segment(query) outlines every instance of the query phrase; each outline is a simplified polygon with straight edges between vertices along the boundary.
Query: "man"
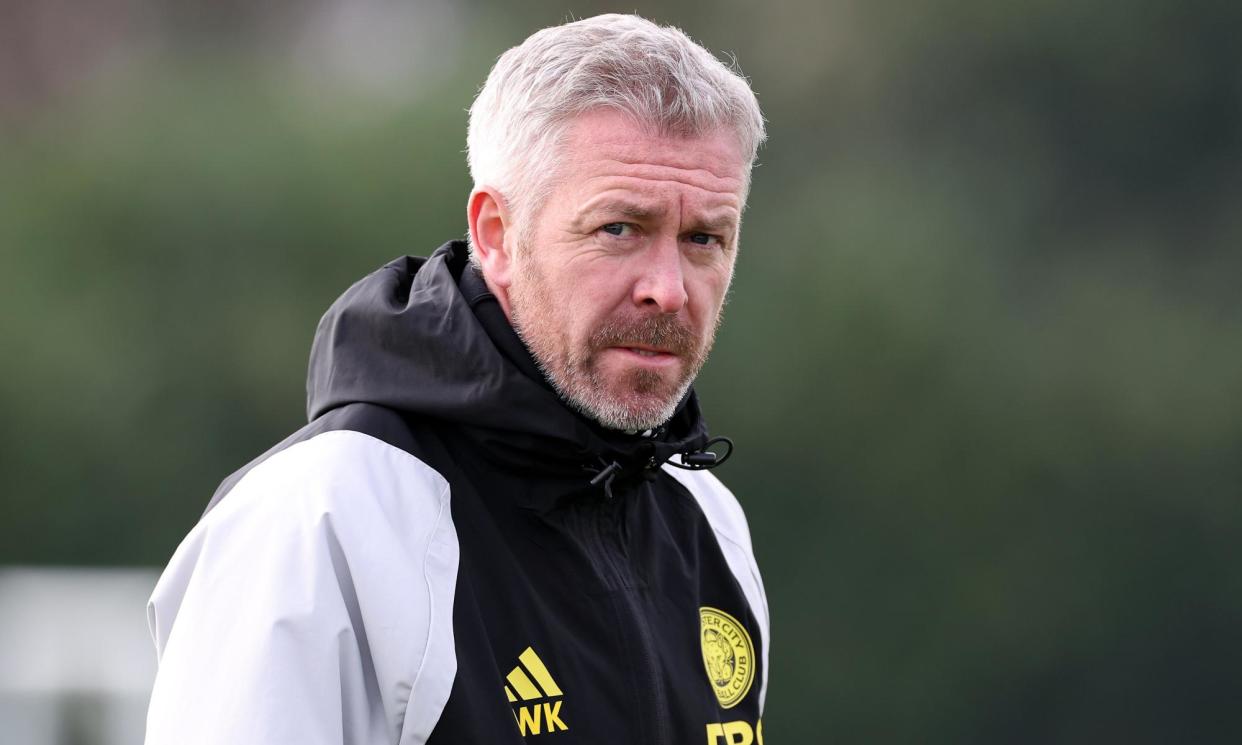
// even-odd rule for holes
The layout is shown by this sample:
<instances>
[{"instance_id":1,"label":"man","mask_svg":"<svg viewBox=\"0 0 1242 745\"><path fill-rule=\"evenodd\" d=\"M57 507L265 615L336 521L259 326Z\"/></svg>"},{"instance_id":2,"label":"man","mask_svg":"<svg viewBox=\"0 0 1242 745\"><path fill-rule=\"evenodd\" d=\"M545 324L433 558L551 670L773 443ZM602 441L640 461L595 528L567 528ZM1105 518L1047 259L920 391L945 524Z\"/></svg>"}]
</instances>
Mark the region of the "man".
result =
<instances>
[{"instance_id":1,"label":"man","mask_svg":"<svg viewBox=\"0 0 1242 745\"><path fill-rule=\"evenodd\" d=\"M732 446L709 438L690 384L708 354L733 269L751 165L764 134L759 108L746 82L681 33L632 16L608 15L543 30L500 58L471 110L467 149L475 185L467 204L470 244L448 243L427 259L397 259L350 288L323 317L312 349L307 426L225 482L171 561L152 597L148 617L161 661L147 724L149 744L514 743L540 738L567 743L758 743L767 676L768 612L743 513L732 495L707 472Z\"/></svg>"}]
</instances>

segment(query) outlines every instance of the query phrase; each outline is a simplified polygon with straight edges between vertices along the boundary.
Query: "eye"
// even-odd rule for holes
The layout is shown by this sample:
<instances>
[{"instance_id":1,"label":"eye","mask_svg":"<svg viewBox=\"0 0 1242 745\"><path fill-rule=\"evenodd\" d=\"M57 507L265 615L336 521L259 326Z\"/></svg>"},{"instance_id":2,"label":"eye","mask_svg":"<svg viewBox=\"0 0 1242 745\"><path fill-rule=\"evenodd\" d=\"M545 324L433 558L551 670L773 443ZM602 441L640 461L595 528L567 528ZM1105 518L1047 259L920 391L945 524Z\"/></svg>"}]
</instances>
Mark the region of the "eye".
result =
<instances>
[{"instance_id":1,"label":"eye","mask_svg":"<svg viewBox=\"0 0 1242 745\"><path fill-rule=\"evenodd\" d=\"M723 241L720 236L699 232L701 233L693 233L688 236L689 241L698 245L707 246L723 246Z\"/></svg>"},{"instance_id":2,"label":"eye","mask_svg":"<svg viewBox=\"0 0 1242 745\"><path fill-rule=\"evenodd\" d=\"M602 232L612 237L625 238L633 237L637 228L633 224L621 222L615 222L602 225L597 232Z\"/></svg>"}]
</instances>

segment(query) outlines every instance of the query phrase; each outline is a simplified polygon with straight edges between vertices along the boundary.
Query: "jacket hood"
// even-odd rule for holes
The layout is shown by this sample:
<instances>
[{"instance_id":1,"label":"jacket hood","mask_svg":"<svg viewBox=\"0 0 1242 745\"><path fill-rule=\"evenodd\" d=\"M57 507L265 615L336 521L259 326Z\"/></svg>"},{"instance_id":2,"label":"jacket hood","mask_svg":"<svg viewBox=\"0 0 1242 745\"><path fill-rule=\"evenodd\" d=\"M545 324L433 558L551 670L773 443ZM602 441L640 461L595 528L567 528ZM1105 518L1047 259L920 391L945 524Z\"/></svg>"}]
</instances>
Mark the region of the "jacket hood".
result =
<instances>
[{"instance_id":1,"label":"jacket hood","mask_svg":"<svg viewBox=\"0 0 1242 745\"><path fill-rule=\"evenodd\" d=\"M468 265L466 243L457 240L440 247L427 259L402 256L352 285L329 309L319 323L312 346L308 377L308 417L313 420L335 407L357 402L377 404L407 414L454 423L471 431L492 454L512 464L554 470L596 468L615 462L623 473L655 468L674 454L700 451L708 440L695 392L689 391L671 420L661 429L644 436L606 429L567 406L545 379L476 270Z\"/></svg>"}]
</instances>

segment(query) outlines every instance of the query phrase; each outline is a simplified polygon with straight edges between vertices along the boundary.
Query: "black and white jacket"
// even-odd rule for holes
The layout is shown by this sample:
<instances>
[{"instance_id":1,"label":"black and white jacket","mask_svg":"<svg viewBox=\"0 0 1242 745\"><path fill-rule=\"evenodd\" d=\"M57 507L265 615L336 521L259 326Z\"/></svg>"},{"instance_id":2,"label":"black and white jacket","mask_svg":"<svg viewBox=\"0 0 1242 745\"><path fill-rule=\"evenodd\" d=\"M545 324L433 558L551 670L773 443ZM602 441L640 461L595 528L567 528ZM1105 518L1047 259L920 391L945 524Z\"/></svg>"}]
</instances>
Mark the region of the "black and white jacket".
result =
<instances>
[{"instance_id":1,"label":"black and white jacket","mask_svg":"<svg viewBox=\"0 0 1242 745\"><path fill-rule=\"evenodd\" d=\"M603 429L566 407L544 379L476 272L467 265L465 245L454 241L425 259L399 258L351 287L322 319L312 351L308 390L310 424L225 481L171 560L150 600L148 615L160 662L148 718L147 745L488 744L527 742L656 745L761 743L769 638L768 610L743 513L733 495L711 474L672 466L709 443L693 392L662 431L631 436Z\"/></svg>"}]
</instances>

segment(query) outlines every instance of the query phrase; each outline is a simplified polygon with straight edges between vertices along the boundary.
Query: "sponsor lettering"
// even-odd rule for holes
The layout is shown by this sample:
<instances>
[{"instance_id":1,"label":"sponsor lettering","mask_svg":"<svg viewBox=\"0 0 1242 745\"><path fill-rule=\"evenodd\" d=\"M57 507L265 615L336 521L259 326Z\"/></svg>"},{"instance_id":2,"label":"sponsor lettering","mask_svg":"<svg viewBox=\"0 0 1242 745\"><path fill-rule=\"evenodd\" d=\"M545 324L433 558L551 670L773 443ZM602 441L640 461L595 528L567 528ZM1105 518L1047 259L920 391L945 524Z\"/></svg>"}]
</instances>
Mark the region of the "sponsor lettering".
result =
<instances>
[{"instance_id":1,"label":"sponsor lettering","mask_svg":"<svg viewBox=\"0 0 1242 745\"><path fill-rule=\"evenodd\" d=\"M568 731L568 726L560 719L560 711L563 701L558 700L554 702L545 702L531 706L522 706L513 714L523 737L530 735L538 735L542 733L550 733L558 731Z\"/></svg>"},{"instance_id":2,"label":"sponsor lettering","mask_svg":"<svg viewBox=\"0 0 1242 745\"><path fill-rule=\"evenodd\" d=\"M706 725L707 745L763 745L762 723L761 719L753 729L749 722L741 720L722 723L710 723Z\"/></svg>"}]
</instances>

